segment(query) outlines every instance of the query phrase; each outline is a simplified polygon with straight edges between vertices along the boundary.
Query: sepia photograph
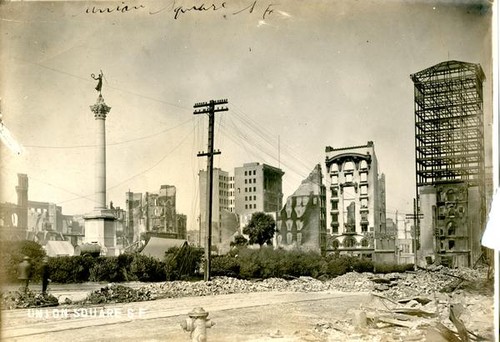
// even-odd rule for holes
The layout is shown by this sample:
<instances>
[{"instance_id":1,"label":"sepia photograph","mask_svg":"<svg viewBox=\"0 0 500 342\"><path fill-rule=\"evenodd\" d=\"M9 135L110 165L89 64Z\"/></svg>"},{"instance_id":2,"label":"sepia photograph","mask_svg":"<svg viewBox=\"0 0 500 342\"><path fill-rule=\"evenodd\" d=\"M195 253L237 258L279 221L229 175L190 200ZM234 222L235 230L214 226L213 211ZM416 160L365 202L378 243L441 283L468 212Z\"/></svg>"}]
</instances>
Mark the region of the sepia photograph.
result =
<instances>
[{"instance_id":1,"label":"sepia photograph","mask_svg":"<svg viewBox=\"0 0 500 342\"><path fill-rule=\"evenodd\" d=\"M0 1L0 340L7 341L489 341L498 340L498 271L494 265L500 248L500 214L497 102L497 37L498 3L486 0L271 0Z\"/></svg>"}]
</instances>

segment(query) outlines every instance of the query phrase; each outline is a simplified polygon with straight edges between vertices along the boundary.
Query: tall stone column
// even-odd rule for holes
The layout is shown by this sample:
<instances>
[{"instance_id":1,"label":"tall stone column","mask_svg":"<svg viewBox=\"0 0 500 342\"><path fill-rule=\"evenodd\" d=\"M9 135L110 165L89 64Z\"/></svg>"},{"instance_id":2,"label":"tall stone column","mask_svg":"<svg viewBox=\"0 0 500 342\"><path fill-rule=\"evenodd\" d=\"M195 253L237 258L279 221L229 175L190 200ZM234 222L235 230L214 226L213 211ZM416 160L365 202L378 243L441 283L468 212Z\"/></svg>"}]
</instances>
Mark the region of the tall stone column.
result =
<instances>
[{"instance_id":1,"label":"tall stone column","mask_svg":"<svg viewBox=\"0 0 500 342\"><path fill-rule=\"evenodd\" d=\"M95 190L94 206L94 210L90 213L84 216L85 222L85 243L98 243L107 256L115 255L119 252L116 248L116 219L113 210L107 209L106 200L106 144L105 123L106 117L111 108L105 104L103 97L100 93L96 103L89 107L94 114L95 120L95 142L96 146L95 153L95 182L94 186Z\"/></svg>"},{"instance_id":2,"label":"tall stone column","mask_svg":"<svg viewBox=\"0 0 500 342\"><path fill-rule=\"evenodd\" d=\"M95 210L103 209L106 209L106 139L105 124L106 116L109 112L111 108L105 104L104 100L101 94L100 94L95 104L89 107L94 114L96 134L95 139L96 144L95 157Z\"/></svg>"}]
</instances>

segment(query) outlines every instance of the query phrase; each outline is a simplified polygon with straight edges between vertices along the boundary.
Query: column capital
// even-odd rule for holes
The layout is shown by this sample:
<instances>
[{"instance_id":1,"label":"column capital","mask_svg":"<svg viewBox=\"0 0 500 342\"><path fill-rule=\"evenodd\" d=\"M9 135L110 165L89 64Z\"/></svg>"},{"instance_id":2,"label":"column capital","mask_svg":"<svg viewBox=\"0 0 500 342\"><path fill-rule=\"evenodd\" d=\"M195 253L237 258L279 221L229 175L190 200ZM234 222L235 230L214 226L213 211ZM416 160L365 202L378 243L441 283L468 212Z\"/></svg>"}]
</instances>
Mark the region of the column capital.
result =
<instances>
[{"instance_id":1,"label":"column capital","mask_svg":"<svg viewBox=\"0 0 500 342\"><path fill-rule=\"evenodd\" d=\"M104 100L101 94L100 93L95 104L89 107L94 114L95 119L106 119L106 116L109 112L111 108L105 104Z\"/></svg>"}]
</instances>

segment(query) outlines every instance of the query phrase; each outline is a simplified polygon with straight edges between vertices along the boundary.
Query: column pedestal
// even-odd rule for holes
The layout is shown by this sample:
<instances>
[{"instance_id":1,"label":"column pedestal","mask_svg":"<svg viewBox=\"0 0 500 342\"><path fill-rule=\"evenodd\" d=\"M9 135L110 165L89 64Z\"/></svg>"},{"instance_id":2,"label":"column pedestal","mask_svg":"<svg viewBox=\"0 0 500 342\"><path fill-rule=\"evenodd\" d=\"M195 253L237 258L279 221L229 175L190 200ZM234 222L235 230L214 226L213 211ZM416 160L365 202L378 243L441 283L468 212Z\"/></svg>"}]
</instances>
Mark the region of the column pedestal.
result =
<instances>
[{"instance_id":1,"label":"column pedestal","mask_svg":"<svg viewBox=\"0 0 500 342\"><path fill-rule=\"evenodd\" d=\"M119 250L116 247L116 219L112 210L106 209L102 209L100 210L96 210L84 216L85 224L85 232L84 243L98 243L103 249L104 254L107 256L114 256L119 254Z\"/></svg>"}]
</instances>

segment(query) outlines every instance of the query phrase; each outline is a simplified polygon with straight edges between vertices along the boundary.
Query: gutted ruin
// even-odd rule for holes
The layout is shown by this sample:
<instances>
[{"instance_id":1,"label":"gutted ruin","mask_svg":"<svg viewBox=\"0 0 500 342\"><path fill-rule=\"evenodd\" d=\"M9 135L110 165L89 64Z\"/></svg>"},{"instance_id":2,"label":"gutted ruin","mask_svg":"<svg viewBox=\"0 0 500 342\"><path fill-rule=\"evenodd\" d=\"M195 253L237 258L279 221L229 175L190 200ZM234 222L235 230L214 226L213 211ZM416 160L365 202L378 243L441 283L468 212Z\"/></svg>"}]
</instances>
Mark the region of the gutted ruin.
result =
<instances>
[{"instance_id":1,"label":"gutted ruin","mask_svg":"<svg viewBox=\"0 0 500 342\"><path fill-rule=\"evenodd\" d=\"M480 65L457 61L446 61L411 75L414 86L415 137L416 159L416 181L418 201L420 213L417 224L420 244L418 263L434 260L450 266L471 266L481 255L480 239L485 221L485 163L483 105L483 90L482 86L485 76Z\"/></svg>"}]
</instances>

